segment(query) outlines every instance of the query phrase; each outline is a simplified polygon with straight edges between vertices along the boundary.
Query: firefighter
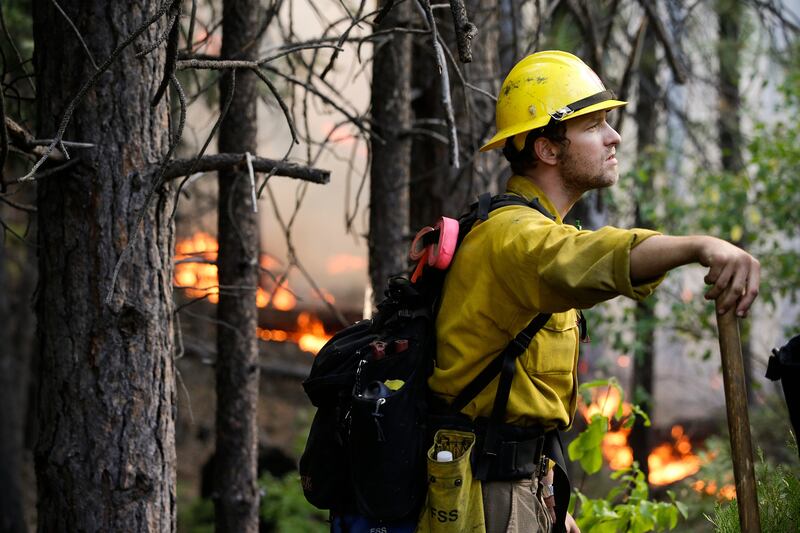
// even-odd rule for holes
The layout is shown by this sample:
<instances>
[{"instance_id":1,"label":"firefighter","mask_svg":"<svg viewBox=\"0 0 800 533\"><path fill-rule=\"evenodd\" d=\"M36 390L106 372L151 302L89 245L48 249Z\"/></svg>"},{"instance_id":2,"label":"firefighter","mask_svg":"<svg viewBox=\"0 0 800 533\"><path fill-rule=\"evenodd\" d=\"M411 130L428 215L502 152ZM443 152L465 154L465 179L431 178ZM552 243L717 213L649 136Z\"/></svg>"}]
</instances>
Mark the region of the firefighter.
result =
<instances>
[{"instance_id":1,"label":"firefighter","mask_svg":"<svg viewBox=\"0 0 800 533\"><path fill-rule=\"evenodd\" d=\"M760 272L759 261L730 243L708 236L666 236L650 230L605 227L593 232L562 223L563 219L585 192L613 186L619 178L617 150L622 138L607 122L608 114L627 103L616 99L588 66L575 56L558 50L532 53L514 66L501 87L496 106L496 133L480 150L501 149L513 170L505 191L530 201L536 198L552 217L524 206L509 206L492 211L487 221L477 223L463 242L447 276L437 320L437 362L428 384L438 399L449 402L539 313L553 313L517 361L503 420L508 426L549 430L570 428L576 411L578 350L581 333L581 310L622 294L638 301L650 295L669 270L695 262L708 268L706 298L715 300L719 310L745 317L758 292ZM556 488L551 487L553 471L526 472L524 479L484 480L482 488L487 533L554 531L580 532L573 518L562 508L552 509L553 494L565 489L556 467ZM490 416L497 389L496 379L460 411L471 419Z\"/></svg>"}]
</instances>

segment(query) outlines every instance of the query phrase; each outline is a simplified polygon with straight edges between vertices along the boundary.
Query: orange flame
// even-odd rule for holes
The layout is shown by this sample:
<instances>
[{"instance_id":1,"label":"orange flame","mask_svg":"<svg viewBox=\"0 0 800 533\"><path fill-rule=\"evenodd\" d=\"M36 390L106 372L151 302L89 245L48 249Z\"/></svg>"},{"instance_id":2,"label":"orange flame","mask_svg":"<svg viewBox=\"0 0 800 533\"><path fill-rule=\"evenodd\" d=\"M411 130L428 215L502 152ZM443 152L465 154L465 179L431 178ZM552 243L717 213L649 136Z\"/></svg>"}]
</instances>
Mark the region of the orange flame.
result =
<instances>
[{"instance_id":1,"label":"orange flame","mask_svg":"<svg viewBox=\"0 0 800 533\"><path fill-rule=\"evenodd\" d=\"M208 301L216 304L219 300L218 271L216 264L218 252L218 243L214 237L204 232L198 232L188 238L176 242L176 249L175 282L178 287L184 289L187 296L191 298L200 298L207 296ZM285 280L276 288L269 288L257 287L256 294L256 305L260 308L265 308L270 305L270 300L272 296L272 306L276 309L284 311L294 308L296 304L296 298L289 288L288 284ZM278 261L266 254L261 254L259 261L261 267L267 269L278 266Z\"/></svg>"},{"instance_id":2,"label":"orange flame","mask_svg":"<svg viewBox=\"0 0 800 533\"><path fill-rule=\"evenodd\" d=\"M196 298L206 297L211 303L218 303L219 292L216 261L218 253L218 243L214 237L204 232L197 232L192 236L176 243L176 255L175 282L178 287L184 289L188 297ZM316 354L331 337L325 330L323 323L316 317L307 312L299 313L296 331L288 331L257 327L257 335L263 341L292 342L298 344L302 350ZM285 279L278 285L270 288L258 287L256 293L256 304L260 309L270 305L277 310L286 311L293 309L297 302ZM266 270L278 266L277 260L266 254L262 254L259 259L259 265ZM329 303L334 303L334 296L321 288L321 297Z\"/></svg>"},{"instance_id":3,"label":"orange flame","mask_svg":"<svg viewBox=\"0 0 800 533\"><path fill-rule=\"evenodd\" d=\"M257 335L262 341L292 342L296 343L302 350L316 354L331 337L325 330L321 321L307 312L301 312L297 319L297 330L292 332L281 330L276 330L257 327Z\"/></svg>"},{"instance_id":4,"label":"orange flame","mask_svg":"<svg viewBox=\"0 0 800 533\"><path fill-rule=\"evenodd\" d=\"M692 483L692 488L698 492L704 493L712 496L716 495L718 499L734 500L736 496L735 484L726 484L718 489L716 482L712 481L707 482L703 480L698 480Z\"/></svg>"},{"instance_id":5,"label":"orange flame","mask_svg":"<svg viewBox=\"0 0 800 533\"><path fill-rule=\"evenodd\" d=\"M700 458L692 452L692 445L682 426L676 424L670 432L674 442L666 442L657 446L648 456L649 482L653 485L668 485L694 474L700 469ZM604 456L612 469L617 470L630 467L633 462L633 450L628 444L629 428L622 428L616 431L608 431L605 436L601 445ZM621 396L616 388L610 387L606 389L592 389L592 402L587 406L581 406L580 411L589 422L594 414L601 414L611 419L619 407ZM630 403L622 402L623 417L629 415L632 409Z\"/></svg>"}]
</instances>

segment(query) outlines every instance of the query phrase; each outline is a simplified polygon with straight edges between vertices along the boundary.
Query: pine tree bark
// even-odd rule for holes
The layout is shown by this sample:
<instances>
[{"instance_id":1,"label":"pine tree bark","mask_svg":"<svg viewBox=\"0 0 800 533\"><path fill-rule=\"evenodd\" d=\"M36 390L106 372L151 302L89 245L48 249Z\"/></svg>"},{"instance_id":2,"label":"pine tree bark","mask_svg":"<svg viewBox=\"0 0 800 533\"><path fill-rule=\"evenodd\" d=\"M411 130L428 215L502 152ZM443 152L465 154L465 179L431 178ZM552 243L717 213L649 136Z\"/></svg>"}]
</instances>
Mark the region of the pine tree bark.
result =
<instances>
[{"instance_id":1,"label":"pine tree bark","mask_svg":"<svg viewBox=\"0 0 800 533\"><path fill-rule=\"evenodd\" d=\"M38 530L44 532L105 532L109 531L164 532L175 531L175 453L174 430L175 402L172 286L174 233L168 206L173 195L170 185L162 187L147 207L144 200L151 188L152 172L166 154L169 142L167 103L152 108L149 101L158 88L165 64L163 51L136 58L136 49L130 46L78 104L65 137L95 144L94 149L82 151L78 164L38 183L39 250L38 335L40 342L39 433L35 453L38 490ZM35 68L38 92L38 138L53 138L68 101L95 70L73 31L50 0L34 1ZM160 1L138 2L135 8L124 2L61 0L59 4L75 24L95 58L106 58L121 41L158 10ZM110 304L103 302L110 289L113 269L128 243L133 245L120 271ZM150 42L166 30L164 17L143 35L140 42ZM141 228L135 225L140 210L145 209Z\"/></svg>"},{"instance_id":2,"label":"pine tree bark","mask_svg":"<svg viewBox=\"0 0 800 533\"><path fill-rule=\"evenodd\" d=\"M217 401L216 430L216 473L215 510L216 532L258 532L259 496L257 481L257 426L256 422L259 373L258 365L256 288L258 284L259 253L260 249L258 215L254 211L251 182L245 161L235 169L219 172L218 225L219 254L217 260L219 285L228 288L220 294L218 313L216 379ZM256 153L258 80L251 71L236 71L223 76L220 82L220 102L227 102L233 90L229 111L221 123L218 144L220 152ZM223 27L222 58L254 60L259 53L259 0L225 0L223 4Z\"/></svg>"},{"instance_id":3,"label":"pine tree bark","mask_svg":"<svg viewBox=\"0 0 800 533\"><path fill-rule=\"evenodd\" d=\"M403 33L393 33L384 41L376 43L373 65L372 100L372 129L384 142L373 139L370 177L369 254L369 270L374 303L382 299L389 276L403 273L407 268L407 260L409 224L409 196L411 141L409 134L411 123L410 93L411 85L411 36ZM375 31L408 25L413 2L396 3ZM385 5L389 0L381 0L378 7Z\"/></svg>"},{"instance_id":4,"label":"pine tree bark","mask_svg":"<svg viewBox=\"0 0 800 533\"><path fill-rule=\"evenodd\" d=\"M636 106L637 140L638 166L649 169L649 180L640 184L639 196L649 202L654 196L653 180L656 172L652 161L647 161L657 141L656 136L658 119L656 106L658 65L655 36L649 25L645 32L639 66L638 96ZM631 378L631 387L633 399L647 414L652 414L655 348L655 300L651 298L645 301L637 302L635 311L636 333L633 355L633 366ZM648 458L651 447L651 430L643 424L642 419L637 419L632 429L629 441L633 452L633 458L647 477L649 473ZM635 227L654 228L653 222L642 209L638 202L635 208Z\"/></svg>"}]
</instances>

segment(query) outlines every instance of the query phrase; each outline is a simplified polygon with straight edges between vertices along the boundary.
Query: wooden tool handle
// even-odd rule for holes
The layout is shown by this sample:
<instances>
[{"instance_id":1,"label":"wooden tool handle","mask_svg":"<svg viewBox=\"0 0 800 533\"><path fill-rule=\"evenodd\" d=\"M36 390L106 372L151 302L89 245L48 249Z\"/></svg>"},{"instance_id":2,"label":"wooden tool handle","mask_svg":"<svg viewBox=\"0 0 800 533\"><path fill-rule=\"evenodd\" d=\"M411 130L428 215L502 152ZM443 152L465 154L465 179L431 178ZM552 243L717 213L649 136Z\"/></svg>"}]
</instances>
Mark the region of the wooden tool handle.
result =
<instances>
[{"instance_id":1,"label":"wooden tool handle","mask_svg":"<svg viewBox=\"0 0 800 533\"><path fill-rule=\"evenodd\" d=\"M717 311L717 320L721 353L723 378L729 431L741 530L744 533L760 533L760 522L755 479L743 362L738 323L733 309L722 315Z\"/></svg>"}]
</instances>

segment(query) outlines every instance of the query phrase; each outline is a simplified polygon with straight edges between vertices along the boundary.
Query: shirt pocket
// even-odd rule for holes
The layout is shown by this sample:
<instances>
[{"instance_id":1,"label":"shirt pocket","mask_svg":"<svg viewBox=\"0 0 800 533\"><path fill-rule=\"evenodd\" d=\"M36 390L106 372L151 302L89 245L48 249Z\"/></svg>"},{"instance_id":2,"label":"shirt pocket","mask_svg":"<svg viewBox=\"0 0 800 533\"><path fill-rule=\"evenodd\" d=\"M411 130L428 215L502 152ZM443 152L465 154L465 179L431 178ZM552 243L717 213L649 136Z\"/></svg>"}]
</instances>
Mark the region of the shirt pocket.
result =
<instances>
[{"instance_id":1,"label":"shirt pocket","mask_svg":"<svg viewBox=\"0 0 800 533\"><path fill-rule=\"evenodd\" d=\"M554 313L548 321L532 340L529 348L524 355L522 363L529 375L548 374L572 374L575 362L575 358L579 337L577 318L577 313L574 309L563 313Z\"/></svg>"}]
</instances>

